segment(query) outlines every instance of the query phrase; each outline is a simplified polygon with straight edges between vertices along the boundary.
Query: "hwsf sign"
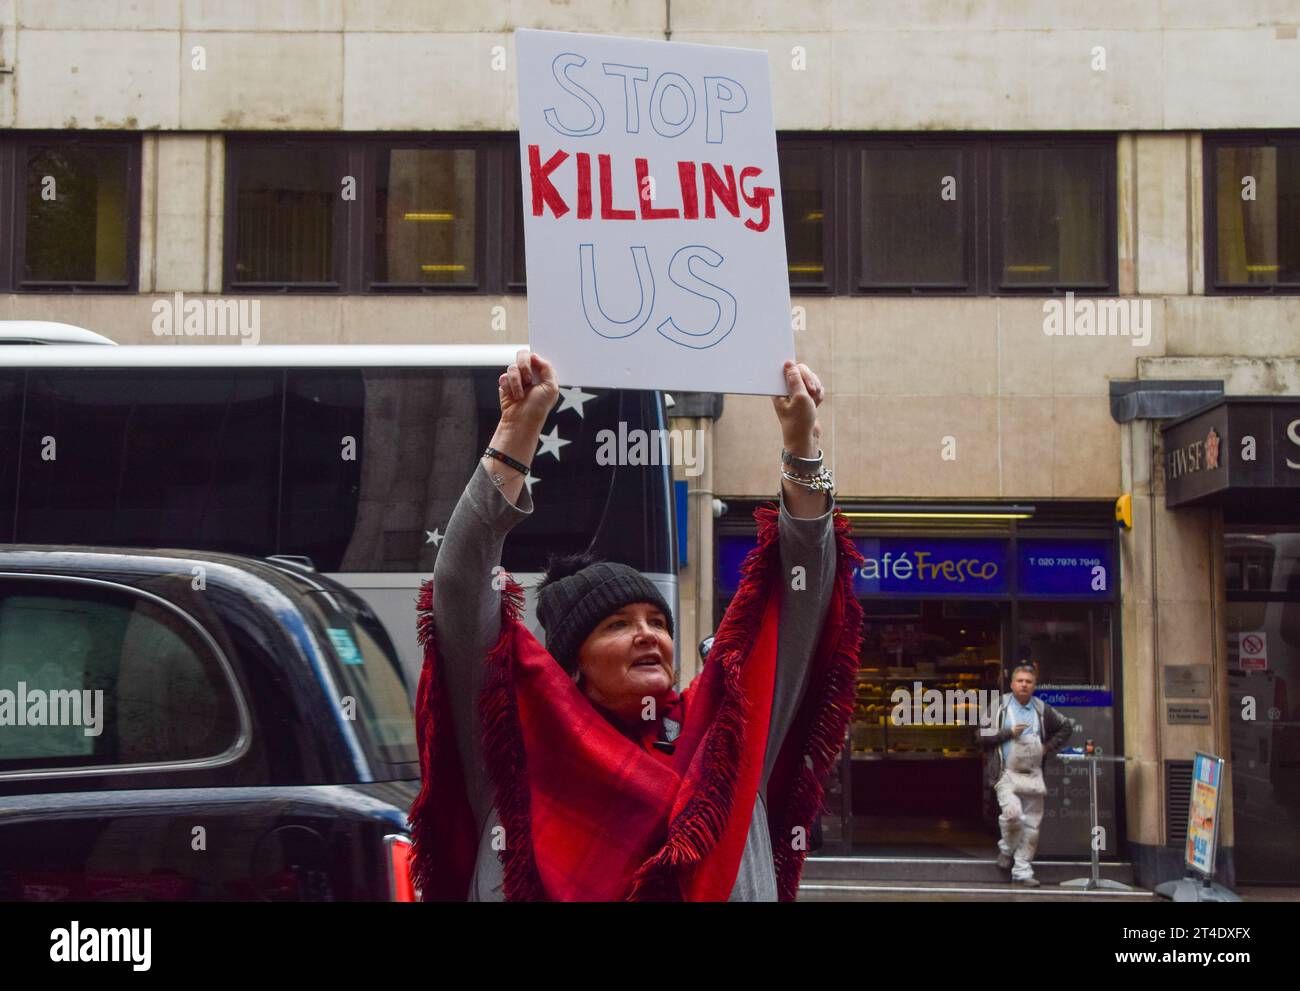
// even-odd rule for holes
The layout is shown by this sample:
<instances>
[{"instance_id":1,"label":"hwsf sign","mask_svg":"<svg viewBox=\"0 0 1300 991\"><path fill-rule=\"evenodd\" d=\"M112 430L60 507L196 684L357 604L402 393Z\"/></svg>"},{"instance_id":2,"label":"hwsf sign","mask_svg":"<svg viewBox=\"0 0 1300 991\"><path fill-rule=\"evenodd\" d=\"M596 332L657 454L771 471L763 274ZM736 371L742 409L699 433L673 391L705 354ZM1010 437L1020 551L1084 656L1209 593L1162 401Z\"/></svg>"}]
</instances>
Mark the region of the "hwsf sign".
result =
<instances>
[{"instance_id":1,"label":"hwsf sign","mask_svg":"<svg viewBox=\"0 0 1300 991\"><path fill-rule=\"evenodd\" d=\"M1166 504L1173 505L1243 499L1249 504L1256 495L1268 500L1291 497L1284 490L1300 487L1300 402L1227 397L1200 413L1163 427Z\"/></svg>"}]
</instances>

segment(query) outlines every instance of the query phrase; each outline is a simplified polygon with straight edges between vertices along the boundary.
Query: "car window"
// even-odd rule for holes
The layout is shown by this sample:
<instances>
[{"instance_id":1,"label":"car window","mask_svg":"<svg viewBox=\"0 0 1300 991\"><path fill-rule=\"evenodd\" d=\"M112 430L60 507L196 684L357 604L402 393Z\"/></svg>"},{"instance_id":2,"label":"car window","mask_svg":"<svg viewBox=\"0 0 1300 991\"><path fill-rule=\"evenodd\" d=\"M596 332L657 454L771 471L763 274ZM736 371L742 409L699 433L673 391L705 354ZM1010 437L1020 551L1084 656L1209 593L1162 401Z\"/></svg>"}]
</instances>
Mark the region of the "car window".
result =
<instances>
[{"instance_id":1,"label":"car window","mask_svg":"<svg viewBox=\"0 0 1300 991\"><path fill-rule=\"evenodd\" d=\"M0 772L49 768L53 770L126 765L155 765L217 757L237 747L241 723L232 685L213 649L187 620L155 600L103 585L60 580L0 578Z\"/></svg>"},{"instance_id":2,"label":"car window","mask_svg":"<svg viewBox=\"0 0 1300 991\"><path fill-rule=\"evenodd\" d=\"M418 760L413 711L395 648L380 622L361 601L340 593L315 591L308 598L319 610L329 641L328 645L332 672L344 696L356 699L354 721L359 734L376 763L391 765L416 764Z\"/></svg>"}]
</instances>

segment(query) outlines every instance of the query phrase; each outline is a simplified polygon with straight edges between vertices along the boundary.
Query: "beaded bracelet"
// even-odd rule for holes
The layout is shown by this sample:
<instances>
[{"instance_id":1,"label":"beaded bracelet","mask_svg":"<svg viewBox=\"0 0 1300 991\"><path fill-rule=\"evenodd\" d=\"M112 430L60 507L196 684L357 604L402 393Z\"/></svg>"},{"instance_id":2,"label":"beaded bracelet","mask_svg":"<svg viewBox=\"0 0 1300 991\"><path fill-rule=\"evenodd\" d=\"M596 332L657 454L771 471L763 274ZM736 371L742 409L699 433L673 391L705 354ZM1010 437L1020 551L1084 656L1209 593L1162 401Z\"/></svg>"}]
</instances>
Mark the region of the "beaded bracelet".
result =
<instances>
[{"instance_id":1,"label":"beaded bracelet","mask_svg":"<svg viewBox=\"0 0 1300 991\"><path fill-rule=\"evenodd\" d=\"M530 475L530 468L500 451L488 445L484 452L484 455L499 460L508 466L513 468L520 472L525 476Z\"/></svg>"}]
</instances>

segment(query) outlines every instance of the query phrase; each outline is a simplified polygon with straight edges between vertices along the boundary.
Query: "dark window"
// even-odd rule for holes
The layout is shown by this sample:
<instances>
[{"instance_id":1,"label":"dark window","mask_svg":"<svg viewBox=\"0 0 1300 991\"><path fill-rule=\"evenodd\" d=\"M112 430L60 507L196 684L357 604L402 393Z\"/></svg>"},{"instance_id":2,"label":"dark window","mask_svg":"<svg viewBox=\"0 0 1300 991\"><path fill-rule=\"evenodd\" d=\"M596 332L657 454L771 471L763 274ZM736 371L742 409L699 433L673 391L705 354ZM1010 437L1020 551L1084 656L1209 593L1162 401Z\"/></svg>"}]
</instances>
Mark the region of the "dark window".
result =
<instances>
[{"instance_id":1,"label":"dark window","mask_svg":"<svg viewBox=\"0 0 1300 991\"><path fill-rule=\"evenodd\" d=\"M336 259L345 173L340 145L326 143L287 144L283 142L265 146L231 145L230 170L234 199L233 259L227 281L233 286L288 285L329 288L339 285Z\"/></svg>"},{"instance_id":2,"label":"dark window","mask_svg":"<svg viewBox=\"0 0 1300 991\"><path fill-rule=\"evenodd\" d=\"M367 539L387 540L376 531L367 533L365 525L383 521L383 509L373 513L368 505L362 519L361 495L363 470L377 468L363 460L372 443L366 435L366 386L361 369L327 369L323 370L289 370L286 382L281 528L282 553L308 556L319 570L379 570L374 568L343 568L350 544L365 545ZM409 449L414 437L405 436L402 445L376 446L379 459L386 465L420 454ZM413 542L416 536L413 523L406 542ZM383 400L376 400L377 406L384 410Z\"/></svg>"},{"instance_id":3,"label":"dark window","mask_svg":"<svg viewBox=\"0 0 1300 991\"><path fill-rule=\"evenodd\" d=\"M522 245L516 245L509 229L513 213L503 201L518 166L508 163L518 150L517 134L423 135L397 134L340 138L306 134L293 139L241 136L228 139L225 286L232 291L272 290L358 293L371 292L503 292L512 285L516 257L522 267Z\"/></svg>"},{"instance_id":4,"label":"dark window","mask_svg":"<svg viewBox=\"0 0 1300 991\"><path fill-rule=\"evenodd\" d=\"M967 214L973 214L975 193L973 180L968 174L968 153L959 147L930 144L907 146L872 145L860 153L861 227L859 283L864 288L897 289L922 288L964 290L968 285L971 253Z\"/></svg>"},{"instance_id":5,"label":"dark window","mask_svg":"<svg viewBox=\"0 0 1300 991\"><path fill-rule=\"evenodd\" d=\"M1207 252L1208 280L1212 289L1235 292L1294 292L1300 289L1300 137L1271 137L1260 139L1239 138L1207 139L1206 153L1207 191Z\"/></svg>"},{"instance_id":6,"label":"dark window","mask_svg":"<svg viewBox=\"0 0 1300 991\"><path fill-rule=\"evenodd\" d=\"M361 600L317 590L305 597L305 604L316 608L328 639L326 651L340 695L353 697L357 703L353 721L366 749L375 762L387 765L418 764L414 719L396 651L382 624Z\"/></svg>"},{"instance_id":7,"label":"dark window","mask_svg":"<svg viewBox=\"0 0 1300 991\"><path fill-rule=\"evenodd\" d=\"M0 234L6 243L0 249L0 287L45 291L86 289L132 291L135 287L138 248L139 170L139 138L66 138L34 136L16 140L0 152Z\"/></svg>"},{"instance_id":8,"label":"dark window","mask_svg":"<svg viewBox=\"0 0 1300 991\"><path fill-rule=\"evenodd\" d=\"M512 162L512 171L514 178L514 195L509 206L509 214L513 217L509 247L511 255L508 272L509 287L517 290L526 288L526 252L525 231L520 164L516 155Z\"/></svg>"},{"instance_id":9,"label":"dark window","mask_svg":"<svg viewBox=\"0 0 1300 991\"><path fill-rule=\"evenodd\" d=\"M28 380L16 539L23 542L215 549L263 555L274 546L279 467L280 373L268 370L219 370L153 371L99 369L88 371L32 370Z\"/></svg>"},{"instance_id":10,"label":"dark window","mask_svg":"<svg viewBox=\"0 0 1300 991\"><path fill-rule=\"evenodd\" d=\"M789 281L792 289L830 287L827 213L831 170L830 144L826 142L802 142L783 139L778 145L778 153Z\"/></svg>"},{"instance_id":11,"label":"dark window","mask_svg":"<svg viewBox=\"0 0 1300 991\"><path fill-rule=\"evenodd\" d=\"M381 285L411 286L440 285L473 286L477 279L476 246L477 222L477 155L473 148L395 148L380 148L375 155L375 193L374 284Z\"/></svg>"},{"instance_id":12,"label":"dark window","mask_svg":"<svg viewBox=\"0 0 1300 991\"><path fill-rule=\"evenodd\" d=\"M176 762L217 757L233 749L240 737L240 717L227 673L208 645L187 620L155 601L106 587L60 580L0 579L0 692L26 693L29 720L33 705L43 707L43 725L5 726L0 771Z\"/></svg>"},{"instance_id":13,"label":"dark window","mask_svg":"<svg viewBox=\"0 0 1300 991\"><path fill-rule=\"evenodd\" d=\"M848 260L848 273L833 281L837 293L1038 294L1077 290L1106 295L1117 290L1117 269L1114 137L986 137L898 135L863 139L845 137L837 141L836 166L846 190L848 226L840 249Z\"/></svg>"},{"instance_id":14,"label":"dark window","mask_svg":"<svg viewBox=\"0 0 1300 991\"><path fill-rule=\"evenodd\" d=\"M1022 600L1019 607L1019 629L1020 663L1035 663L1039 669L1039 685L1078 685L1109 686L1108 676L1111 669L1111 605L1062 602L1036 602Z\"/></svg>"},{"instance_id":15,"label":"dark window","mask_svg":"<svg viewBox=\"0 0 1300 991\"><path fill-rule=\"evenodd\" d=\"M12 541L19 458L19 451L22 411L24 372L19 371L0 371L0 543Z\"/></svg>"},{"instance_id":16,"label":"dark window","mask_svg":"<svg viewBox=\"0 0 1300 991\"><path fill-rule=\"evenodd\" d=\"M995 235L993 239L995 288L1077 288L1103 290L1109 289L1108 258L1112 251L1108 233L1114 228L1112 199L1108 193L1107 178L1113 170L1113 146L1041 146L1011 144L994 148Z\"/></svg>"},{"instance_id":17,"label":"dark window","mask_svg":"<svg viewBox=\"0 0 1300 991\"><path fill-rule=\"evenodd\" d=\"M323 572L432 572L439 539L498 421L497 369L397 370L290 370L287 378L281 553L306 555ZM543 431L560 438L559 456L541 452L532 460L536 511L513 530L505 546L503 566L516 573L541 571L549 552L575 552L595 544L601 554L647 571L672 571L657 534L667 533L669 505L663 477L655 468L601 464L601 441L615 442L621 420L629 433L661 426L653 408L656 393L591 389L580 414L573 408L552 411Z\"/></svg>"}]
</instances>

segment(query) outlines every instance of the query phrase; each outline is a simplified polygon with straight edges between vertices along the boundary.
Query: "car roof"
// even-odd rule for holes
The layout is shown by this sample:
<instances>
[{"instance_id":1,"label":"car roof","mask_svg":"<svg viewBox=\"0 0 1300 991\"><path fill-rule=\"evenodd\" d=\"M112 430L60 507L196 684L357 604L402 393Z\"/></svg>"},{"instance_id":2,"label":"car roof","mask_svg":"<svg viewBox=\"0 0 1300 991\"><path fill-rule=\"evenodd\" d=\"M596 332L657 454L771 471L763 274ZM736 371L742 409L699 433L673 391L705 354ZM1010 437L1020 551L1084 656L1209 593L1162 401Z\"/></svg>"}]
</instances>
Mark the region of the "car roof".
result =
<instances>
[{"instance_id":1,"label":"car roof","mask_svg":"<svg viewBox=\"0 0 1300 991\"><path fill-rule=\"evenodd\" d=\"M204 579L222 582L223 569L232 569L271 585L282 592L299 593L323 590L354 597L355 593L336 581L284 562L225 553L179 549L147 549L127 547L61 546L25 544L0 544L0 570L19 569L61 574L94 575L111 575L120 581L124 574L145 578L191 571L194 565L204 565L208 572ZM246 580L232 583L246 585Z\"/></svg>"},{"instance_id":2,"label":"car roof","mask_svg":"<svg viewBox=\"0 0 1300 991\"><path fill-rule=\"evenodd\" d=\"M47 345L54 344L109 345L116 346L116 342L104 336L81 327L60 322L16 320L0 320L0 344L18 344Z\"/></svg>"}]
</instances>

